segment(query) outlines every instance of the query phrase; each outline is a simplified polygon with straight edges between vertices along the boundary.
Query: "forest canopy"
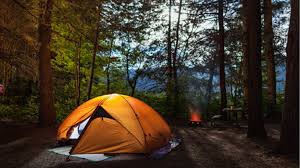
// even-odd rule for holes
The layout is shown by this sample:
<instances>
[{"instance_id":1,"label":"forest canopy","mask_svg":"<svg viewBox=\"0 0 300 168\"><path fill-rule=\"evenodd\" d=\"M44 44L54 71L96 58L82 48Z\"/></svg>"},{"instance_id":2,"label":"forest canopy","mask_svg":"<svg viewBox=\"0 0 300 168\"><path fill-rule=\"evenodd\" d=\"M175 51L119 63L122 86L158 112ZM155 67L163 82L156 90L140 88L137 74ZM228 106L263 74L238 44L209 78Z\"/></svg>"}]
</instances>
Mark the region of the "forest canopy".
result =
<instances>
[{"instance_id":1,"label":"forest canopy","mask_svg":"<svg viewBox=\"0 0 300 168\"><path fill-rule=\"evenodd\" d=\"M53 72L53 90L55 109L59 121L79 104L90 98L109 93L121 93L138 97L150 104L163 114L173 113L177 116L187 116L187 106L194 105L200 108L205 117L219 113L220 103L219 52L218 48L219 40L219 10L217 1L136 1L132 0L126 1L111 0L93 1L72 1L68 0L58 1L53 0L51 7L50 25L51 29L51 68ZM5 104L0 107L9 109L1 116L11 115L9 111L20 109L30 118L36 118L39 100L38 87L39 83L38 76L39 25L42 19L45 8L45 2L34 0L27 1L21 0L4 0L1 4L1 61L1 81L5 88L5 97L1 99ZM243 77L244 71L243 60L243 11L241 1L227 0L223 2L224 54L224 69L227 106L243 107L244 88ZM284 88L287 33L290 9L288 1L276 0L272 4L272 17L274 36L273 48L276 77L276 104L275 109L277 118L282 110ZM263 102L269 101L268 83L268 59L264 53L266 48L262 47L262 84ZM270 114L266 102L263 110L265 115ZM179 104L174 101L181 103L175 108L167 104ZM20 118L24 114L12 114Z\"/></svg>"}]
</instances>

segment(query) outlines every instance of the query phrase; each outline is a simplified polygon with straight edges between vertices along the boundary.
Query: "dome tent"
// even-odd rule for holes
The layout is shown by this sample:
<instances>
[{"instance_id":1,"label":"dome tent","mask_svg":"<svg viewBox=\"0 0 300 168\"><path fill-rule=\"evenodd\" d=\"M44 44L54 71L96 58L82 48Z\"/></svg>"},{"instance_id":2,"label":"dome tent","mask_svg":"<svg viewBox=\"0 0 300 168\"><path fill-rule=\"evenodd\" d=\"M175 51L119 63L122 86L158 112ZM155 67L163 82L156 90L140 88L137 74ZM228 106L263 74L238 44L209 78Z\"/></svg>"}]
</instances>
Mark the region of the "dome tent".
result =
<instances>
[{"instance_id":1,"label":"dome tent","mask_svg":"<svg viewBox=\"0 0 300 168\"><path fill-rule=\"evenodd\" d=\"M75 144L71 149L70 154L102 153L149 153L167 144L171 136L171 132L169 126L157 112L145 103L135 98L129 96L117 94L113 94L96 97L84 103L78 107L63 121L58 130L57 140L62 141L73 139L77 139Z\"/></svg>"}]
</instances>

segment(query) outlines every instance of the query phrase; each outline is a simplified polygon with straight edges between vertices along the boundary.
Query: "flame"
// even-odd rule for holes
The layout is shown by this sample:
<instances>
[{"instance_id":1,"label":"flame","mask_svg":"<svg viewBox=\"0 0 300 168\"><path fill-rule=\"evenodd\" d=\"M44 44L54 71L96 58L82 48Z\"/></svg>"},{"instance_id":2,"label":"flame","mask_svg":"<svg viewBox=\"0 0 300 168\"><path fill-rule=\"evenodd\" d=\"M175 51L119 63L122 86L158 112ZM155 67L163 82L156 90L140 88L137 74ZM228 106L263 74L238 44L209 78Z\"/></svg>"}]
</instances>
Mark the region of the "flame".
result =
<instances>
[{"instance_id":1,"label":"flame","mask_svg":"<svg viewBox=\"0 0 300 168\"><path fill-rule=\"evenodd\" d=\"M201 117L200 110L199 109L194 107L190 107L189 110L190 117L190 121L199 122L201 121Z\"/></svg>"}]
</instances>

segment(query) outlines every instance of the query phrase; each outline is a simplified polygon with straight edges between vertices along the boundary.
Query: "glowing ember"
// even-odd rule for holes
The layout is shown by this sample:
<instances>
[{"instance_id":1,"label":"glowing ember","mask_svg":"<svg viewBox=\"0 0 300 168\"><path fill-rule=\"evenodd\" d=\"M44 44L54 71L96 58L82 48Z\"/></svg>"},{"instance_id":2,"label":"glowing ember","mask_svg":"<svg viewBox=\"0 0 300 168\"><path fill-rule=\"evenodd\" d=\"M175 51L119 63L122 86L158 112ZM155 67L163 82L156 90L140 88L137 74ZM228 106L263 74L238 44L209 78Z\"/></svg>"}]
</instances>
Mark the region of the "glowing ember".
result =
<instances>
[{"instance_id":1,"label":"glowing ember","mask_svg":"<svg viewBox=\"0 0 300 168\"><path fill-rule=\"evenodd\" d=\"M201 115L199 109L195 107L190 107L189 109L190 121L193 122L201 122Z\"/></svg>"},{"instance_id":2,"label":"glowing ember","mask_svg":"<svg viewBox=\"0 0 300 168\"><path fill-rule=\"evenodd\" d=\"M190 114L190 121L198 122L201 121L201 117L200 113L192 112Z\"/></svg>"}]
</instances>

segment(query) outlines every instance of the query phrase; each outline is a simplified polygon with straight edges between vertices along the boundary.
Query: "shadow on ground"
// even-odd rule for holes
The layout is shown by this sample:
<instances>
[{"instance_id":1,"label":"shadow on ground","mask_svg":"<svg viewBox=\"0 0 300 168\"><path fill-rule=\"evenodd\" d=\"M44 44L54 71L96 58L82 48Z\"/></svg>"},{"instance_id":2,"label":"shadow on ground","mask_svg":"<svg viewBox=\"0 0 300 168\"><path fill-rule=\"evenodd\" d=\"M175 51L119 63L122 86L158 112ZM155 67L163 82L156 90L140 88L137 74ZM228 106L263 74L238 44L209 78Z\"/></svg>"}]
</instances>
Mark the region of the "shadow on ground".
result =
<instances>
[{"instance_id":1,"label":"shadow on ground","mask_svg":"<svg viewBox=\"0 0 300 168\"><path fill-rule=\"evenodd\" d=\"M119 167L137 167L141 168L156 167L172 168L181 167L187 168L194 167L220 168L249 167L261 168L286 167L298 167L298 159L293 159L278 155L274 155L269 153L270 148L265 146L266 142L258 142L246 138L245 133L245 129L239 128L209 128L189 127L182 125L175 127L173 132L183 140L182 144L173 151L163 158L158 160L147 158L134 160L90 162L86 160L72 157L70 162L65 161L66 156L60 155L47 151L47 149L52 148L55 143L56 128L39 128L31 124L1 123L0 128L1 135L5 135L0 141L0 166L5 168L18 167L38 168L42 167L53 168L65 167L69 168L82 167L86 168L101 167L110 167L114 168ZM277 140L273 138L272 142Z\"/></svg>"}]
</instances>

